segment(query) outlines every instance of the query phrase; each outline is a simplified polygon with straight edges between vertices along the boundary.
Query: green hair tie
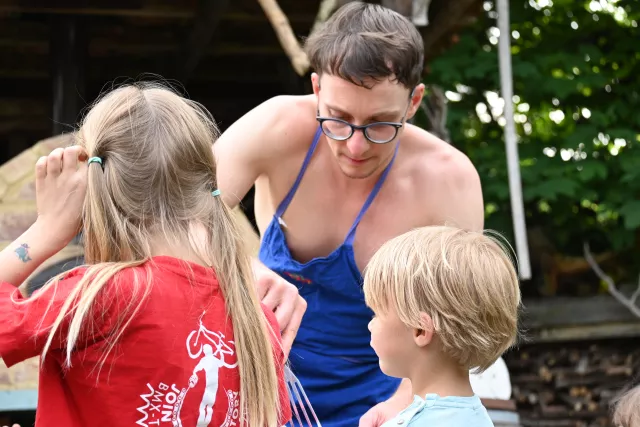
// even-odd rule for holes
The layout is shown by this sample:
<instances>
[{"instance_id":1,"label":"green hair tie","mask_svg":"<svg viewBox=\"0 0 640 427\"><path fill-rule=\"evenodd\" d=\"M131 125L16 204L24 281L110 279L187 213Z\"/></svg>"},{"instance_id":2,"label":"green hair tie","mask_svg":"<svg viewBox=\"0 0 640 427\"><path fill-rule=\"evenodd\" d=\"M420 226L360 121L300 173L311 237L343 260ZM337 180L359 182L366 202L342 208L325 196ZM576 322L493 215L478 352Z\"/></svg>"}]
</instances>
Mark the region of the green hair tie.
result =
<instances>
[{"instance_id":1,"label":"green hair tie","mask_svg":"<svg viewBox=\"0 0 640 427\"><path fill-rule=\"evenodd\" d=\"M217 190L212 191L211 195L215 197L218 196L220 196L221 192L219 189L215 189Z\"/></svg>"},{"instance_id":2,"label":"green hair tie","mask_svg":"<svg viewBox=\"0 0 640 427\"><path fill-rule=\"evenodd\" d=\"M88 159L88 164L95 163L99 163L101 165L103 164L102 159L99 157L92 157Z\"/></svg>"}]
</instances>

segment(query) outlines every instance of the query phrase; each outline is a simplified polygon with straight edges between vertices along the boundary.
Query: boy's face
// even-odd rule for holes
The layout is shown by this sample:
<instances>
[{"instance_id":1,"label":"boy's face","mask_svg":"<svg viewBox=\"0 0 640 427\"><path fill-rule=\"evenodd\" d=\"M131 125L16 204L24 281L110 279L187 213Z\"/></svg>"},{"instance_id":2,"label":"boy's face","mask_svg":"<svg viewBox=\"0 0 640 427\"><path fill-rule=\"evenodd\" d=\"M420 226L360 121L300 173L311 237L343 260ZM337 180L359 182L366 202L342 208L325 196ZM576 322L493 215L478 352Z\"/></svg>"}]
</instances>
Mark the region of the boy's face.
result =
<instances>
[{"instance_id":1,"label":"boy's face","mask_svg":"<svg viewBox=\"0 0 640 427\"><path fill-rule=\"evenodd\" d=\"M389 376L400 378L407 378L415 356L415 352L419 350L414 341L414 329L407 327L398 317L395 310L391 310L383 315L378 314L371 320L368 326L371 333L371 340L370 344L375 351L379 358L379 364L382 372Z\"/></svg>"}]
</instances>

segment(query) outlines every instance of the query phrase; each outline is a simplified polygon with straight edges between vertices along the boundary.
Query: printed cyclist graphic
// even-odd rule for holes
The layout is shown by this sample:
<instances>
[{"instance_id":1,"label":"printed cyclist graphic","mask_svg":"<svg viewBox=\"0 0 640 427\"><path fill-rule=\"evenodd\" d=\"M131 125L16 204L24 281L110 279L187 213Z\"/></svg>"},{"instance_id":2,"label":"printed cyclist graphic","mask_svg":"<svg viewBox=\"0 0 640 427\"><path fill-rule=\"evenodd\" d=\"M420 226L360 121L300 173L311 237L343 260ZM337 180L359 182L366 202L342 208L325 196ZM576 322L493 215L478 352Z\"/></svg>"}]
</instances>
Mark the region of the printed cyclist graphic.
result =
<instances>
[{"instance_id":1,"label":"printed cyclist graphic","mask_svg":"<svg viewBox=\"0 0 640 427\"><path fill-rule=\"evenodd\" d=\"M204 326L201 318L199 321L199 328L191 332L187 338L186 342L187 352L192 359L200 358L200 360L193 370L193 373L189 380L189 387L187 391L194 388L198 382L198 373L202 371L205 376L205 387L200 405L197 427L204 427L209 426L212 418L214 406L218 389L218 383L219 371L221 367L234 368L237 366L237 361L232 364L225 361L225 356L231 356L234 354L233 341L225 342L225 338L224 334L211 331ZM178 419L181 418L178 411Z\"/></svg>"},{"instance_id":2,"label":"printed cyclist graphic","mask_svg":"<svg viewBox=\"0 0 640 427\"><path fill-rule=\"evenodd\" d=\"M224 355L234 355L234 350L224 340L224 334L214 332L207 329L202 323L202 318L199 321L199 327L197 331L195 330L190 333L187 339L187 349L189 356L193 359L198 358L204 350L204 346L208 344L215 346L216 350L213 355L219 358L225 367L230 368L235 368L237 363L230 365L224 362ZM233 345L233 340L228 342Z\"/></svg>"}]
</instances>

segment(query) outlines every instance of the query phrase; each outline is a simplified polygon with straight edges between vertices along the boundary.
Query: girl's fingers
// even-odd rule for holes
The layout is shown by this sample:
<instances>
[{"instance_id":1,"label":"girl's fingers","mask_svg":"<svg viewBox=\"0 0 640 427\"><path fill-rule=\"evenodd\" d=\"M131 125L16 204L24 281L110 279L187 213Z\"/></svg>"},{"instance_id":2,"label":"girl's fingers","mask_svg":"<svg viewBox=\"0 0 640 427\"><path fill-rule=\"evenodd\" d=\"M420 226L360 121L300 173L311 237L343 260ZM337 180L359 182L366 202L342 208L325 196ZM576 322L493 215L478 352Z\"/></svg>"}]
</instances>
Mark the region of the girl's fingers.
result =
<instances>
[{"instance_id":1,"label":"girl's fingers","mask_svg":"<svg viewBox=\"0 0 640 427\"><path fill-rule=\"evenodd\" d=\"M86 152L83 147L77 146L72 146L65 149L64 152L62 162L63 164L62 169L71 172L75 172L81 164L87 161L88 157Z\"/></svg>"},{"instance_id":2,"label":"girl's fingers","mask_svg":"<svg viewBox=\"0 0 640 427\"><path fill-rule=\"evenodd\" d=\"M62 170L66 172L73 172L77 169L78 161L78 146L73 146L71 147L65 148L62 159Z\"/></svg>"},{"instance_id":3,"label":"girl's fingers","mask_svg":"<svg viewBox=\"0 0 640 427\"><path fill-rule=\"evenodd\" d=\"M47 158L48 157L44 156L39 158L37 162L35 167L36 173L36 180L41 180L45 178L46 177L47 169Z\"/></svg>"},{"instance_id":4,"label":"girl's fingers","mask_svg":"<svg viewBox=\"0 0 640 427\"><path fill-rule=\"evenodd\" d=\"M64 149L60 148L56 148L48 157L47 162L47 175L53 176L57 176L61 173Z\"/></svg>"}]
</instances>

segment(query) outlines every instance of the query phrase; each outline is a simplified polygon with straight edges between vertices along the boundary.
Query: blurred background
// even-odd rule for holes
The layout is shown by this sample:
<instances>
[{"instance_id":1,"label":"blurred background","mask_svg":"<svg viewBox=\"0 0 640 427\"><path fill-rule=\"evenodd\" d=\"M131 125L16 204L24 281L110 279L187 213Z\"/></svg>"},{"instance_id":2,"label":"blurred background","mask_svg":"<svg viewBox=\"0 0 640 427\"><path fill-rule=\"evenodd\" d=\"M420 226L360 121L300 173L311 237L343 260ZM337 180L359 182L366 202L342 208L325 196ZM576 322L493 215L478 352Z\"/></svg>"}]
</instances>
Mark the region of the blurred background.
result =
<instances>
[{"instance_id":1,"label":"blurred background","mask_svg":"<svg viewBox=\"0 0 640 427\"><path fill-rule=\"evenodd\" d=\"M496 410L519 414L511 425L559 427L609 426L609 405L616 394L640 375L640 96L640 0L509 0L511 34L499 34L496 3L482 0L376 0L410 18L421 32L425 41L427 98L414 121L469 155L481 175L486 209L486 227L503 233L515 246L504 137L507 120L500 81L498 45L500 37L510 37L513 74L513 103L532 278L522 281L525 309L522 320L528 340L505 356L510 378L510 397L492 403ZM10 243L35 220L33 169L37 157L69 142L69 135L87 107L101 92L126 81L162 76L191 98L207 106L223 130L254 106L277 94L310 94L309 69L299 43L346 0L0 0L0 244ZM0 424L18 421L31 426L37 398L37 359L8 370L0 363ZM43 266L29 281L34 289L53 275L82 262L82 248L75 242ZM253 221L252 192L242 204L249 220Z\"/></svg>"}]
</instances>

